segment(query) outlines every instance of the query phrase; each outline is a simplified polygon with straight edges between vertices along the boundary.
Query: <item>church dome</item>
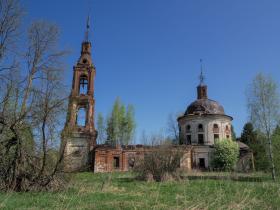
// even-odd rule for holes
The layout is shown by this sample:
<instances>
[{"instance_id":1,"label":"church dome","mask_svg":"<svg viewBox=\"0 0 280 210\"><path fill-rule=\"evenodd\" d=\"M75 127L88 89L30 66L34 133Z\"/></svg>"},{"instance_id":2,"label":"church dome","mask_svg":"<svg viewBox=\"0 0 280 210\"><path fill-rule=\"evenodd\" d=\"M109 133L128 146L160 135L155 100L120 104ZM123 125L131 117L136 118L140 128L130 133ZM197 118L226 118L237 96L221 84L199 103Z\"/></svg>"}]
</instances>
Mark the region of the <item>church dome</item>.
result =
<instances>
[{"instance_id":1,"label":"church dome","mask_svg":"<svg viewBox=\"0 0 280 210\"><path fill-rule=\"evenodd\" d=\"M216 114L225 115L224 110L224 108L216 101L206 98L200 98L190 104L187 108L185 115L200 114Z\"/></svg>"},{"instance_id":2,"label":"church dome","mask_svg":"<svg viewBox=\"0 0 280 210\"><path fill-rule=\"evenodd\" d=\"M207 85L204 84L204 78L202 70L201 69L200 79L200 83L197 87L197 99L190 104L187 108L184 114L184 116L193 115L201 115L205 114L216 115L225 115L224 108L216 101L209 99L208 96Z\"/></svg>"}]
</instances>

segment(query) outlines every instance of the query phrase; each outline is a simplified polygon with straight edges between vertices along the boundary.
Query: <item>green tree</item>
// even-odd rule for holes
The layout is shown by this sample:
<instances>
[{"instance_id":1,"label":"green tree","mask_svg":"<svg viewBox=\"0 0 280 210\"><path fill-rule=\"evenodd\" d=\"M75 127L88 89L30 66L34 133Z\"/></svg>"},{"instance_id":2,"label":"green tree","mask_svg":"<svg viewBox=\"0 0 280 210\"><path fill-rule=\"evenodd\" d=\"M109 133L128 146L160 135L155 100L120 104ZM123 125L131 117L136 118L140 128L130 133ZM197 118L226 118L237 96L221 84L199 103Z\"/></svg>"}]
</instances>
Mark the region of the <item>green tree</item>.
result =
<instances>
[{"instance_id":1,"label":"green tree","mask_svg":"<svg viewBox=\"0 0 280 210\"><path fill-rule=\"evenodd\" d=\"M264 135L254 129L253 125L251 122L247 122L244 126L241 135L240 141L248 145L252 151L253 152L255 169L258 171L267 171L269 168L269 161L266 150L265 144L265 140Z\"/></svg>"},{"instance_id":2,"label":"green tree","mask_svg":"<svg viewBox=\"0 0 280 210\"><path fill-rule=\"evenodd\" d=\"M98 133L97 142L98 144L102 144L105 143L106 139L106 130L105 121L103 115L100 113L98 113L97 120L97 129Z\"/></svg>"},{"instance_id":3,"label":"green tree","mask_svg":"<svg viewBox=\"0 0 280 210\"><path fill-rule=\"evenodd\" d=\"M236 141L236 134L234 128L233 124L232 126L231 124L231 137L233 141Z\"/></svg>"},{"instance_id":4,"label":"green tree","mask_svg":"<svg viewBox=\"0 0 280 210\"><path fill-rule=\"evenodd\" d=\"M247 122L244 126L241 135L240 141L248 145L253 143L256 142L257 136L255 130L254 132L253 124L251 122Z\"/></svg>"},{"instance_id":5,"label":"green tree","mask_svg":"<svg viewBox=\"0 0 280 210\"><path fill-rule=\"evenodd\" d=\"M270 164L269 154L267 146L267 141L266 137L263 133L258 130L256 132L256 140L255 142L248 145L252 150L253 152L254 157L255 169L259 171L264 171L268 172L271 171L271 166L270 168L271 162Z\"/></svg>"},{"instance_id":6,"label":"green tree","mask_svg":"<svg viewBox=\"0 0 280 210\"><path fill-rule=\"evenodd\" d=\"M125 124L126 126L124 128L125 132L124 136L123 141L124 144L128 144L132 141L134 134L135 128L136 126L134 118L134 107L132 105L128 105L127 107L125 121L126 122Z\"/></svg>"},{"instance_id":7,"label":"green tree","mask_svg":"<svg viewBox=\"0 0 280 210\"><path fill-rule=\"evenodd\" d=\"M118 118L119 122L118 127L119 127L118 132L119 130L118 141L120 145L124 144L124 141L123 143L126 133L126 128L127 124L126 117L126 109L124 105L122 103L119 110L119 120Z\"/></svg>"},{"instance_id":8,"label":"green tree","mask_svg":"<svg viewBox=\"0 0 280 210\"><path fill-rule=\"evenodd\" d=\"M239 148L237 143L233 141L226 139L221 139L217 141L216 141L214 145L214 150L212 162L213 167L216 168L227 171L230 171L234 169L238 160L239 152Z\"/></svg>"},{"instance_id":9,"label":"green tree","mask_svg":"<svg viewBox=\"0 0 280 210\"><path fill-rule=\"evenodd\" d=\"M272 141L272 136L273 132L276 127L279 121L280 117L279 109L280 111L280 103L279 96L277 88L277 85L274 80L270 77L266 76L262 74L258 74L254 79L252 83L249 87L247 93L247 104L250 115L251 120L253 124L259 131L265 135L265 139L267 143L268 147L268 151L271 168L272 178L274 180L276 179L274 157Z\"/></svg>"},{"instance_id":10,"label":"green tree","mask_svg":"<svg viewBox=\"0 0 280 210\"><path fill-rule=\"evenodd\" d=\"M107 126L106 130L107 134L107 143L113 145L119 144L123 145L123 144L127 145L128 144L132 141L134 134L135 126L136 128L134 117L134 109L132 105L128 105L126 108L121 102L119 98L117 98L113 106L113 107L112 111L110 115L107 119Z\"/></svg>"},{"instance_id":11,"label":"green tree","mask_svg":"<svg viewBox=\"0 0 280 210\"><path fill-rule=\"evenodd\" d=\"M275 164L276 172L280 173L280 152L279 154L280 148L280 126L278 125L274 131L273 133L272 140L273 145L273 149L275 156Z\"/></svg>"},{"instance_id":12,"label":"green tree","mask_svg":"<svg viewBox=\"0 0 280 210\"><path fill-rule=\"evenodd\" d=\"M113 109L110 115L107 120L107 126L106 130L107 134L107 143L113 145L117 144L118 143L119 129L119 112L121 104L120 100L118 97L114 103L113 108Z\"/></svg>"}]
</instances>

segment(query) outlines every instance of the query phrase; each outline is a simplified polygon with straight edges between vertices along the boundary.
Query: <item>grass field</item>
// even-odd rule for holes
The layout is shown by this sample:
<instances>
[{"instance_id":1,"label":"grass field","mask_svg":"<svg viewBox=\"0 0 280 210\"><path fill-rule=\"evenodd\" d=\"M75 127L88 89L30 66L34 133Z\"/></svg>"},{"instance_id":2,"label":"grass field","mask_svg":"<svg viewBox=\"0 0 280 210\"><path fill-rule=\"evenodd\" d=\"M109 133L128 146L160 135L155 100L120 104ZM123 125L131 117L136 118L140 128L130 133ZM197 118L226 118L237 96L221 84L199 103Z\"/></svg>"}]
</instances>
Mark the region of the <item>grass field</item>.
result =
<instances>
[{"instance_id":1,"label":"grass field","mask_svg":"<svg viewBox=\"0 0 280 210\"><path fill-rule=\"evenodd\" d=\"M103 209L186 209L280 209L280 182L274 183L270 181L266 181L262 182L258 181L244 181L221 180L207 179L208 173L200 179L186 179L176 182L173 181L161 183L138 181L134 179L132 174L128 173L100 174L84 173L80 173L73 175L68 189L60 192L16 193L0 193L0 209Z\"/></svg>"}]
</instances>

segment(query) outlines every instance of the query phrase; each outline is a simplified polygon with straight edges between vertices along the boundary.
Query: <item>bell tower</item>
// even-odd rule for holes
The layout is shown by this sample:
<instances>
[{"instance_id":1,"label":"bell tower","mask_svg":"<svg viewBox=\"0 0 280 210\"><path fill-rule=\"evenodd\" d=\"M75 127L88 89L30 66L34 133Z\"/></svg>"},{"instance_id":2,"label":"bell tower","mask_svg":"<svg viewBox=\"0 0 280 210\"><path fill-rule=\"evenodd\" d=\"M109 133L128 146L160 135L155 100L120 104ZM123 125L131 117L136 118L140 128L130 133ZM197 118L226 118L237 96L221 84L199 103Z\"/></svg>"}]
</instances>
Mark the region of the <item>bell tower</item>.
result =
<instances>
[{"instance_id":1,"label":"bell tower","mask_svg":"<svg viewBox=\"0 0 280 210\"><path fill-rule=\"evenodd\" d=\"M90 170L91 165L93 149L96 144L97 133L94 124L94 107L95 103L94 96L94 80L96 71L91 56L91 43L88 39L89 29L89 19L88 17L85 39L82 43L81 48L81 54L76 64L73 68L73 76L71 93L69 97L68 111L65 126L63 133L63 141L65 146L64 151L64 170L68 172Z\"/></svg>"}]
</instances>

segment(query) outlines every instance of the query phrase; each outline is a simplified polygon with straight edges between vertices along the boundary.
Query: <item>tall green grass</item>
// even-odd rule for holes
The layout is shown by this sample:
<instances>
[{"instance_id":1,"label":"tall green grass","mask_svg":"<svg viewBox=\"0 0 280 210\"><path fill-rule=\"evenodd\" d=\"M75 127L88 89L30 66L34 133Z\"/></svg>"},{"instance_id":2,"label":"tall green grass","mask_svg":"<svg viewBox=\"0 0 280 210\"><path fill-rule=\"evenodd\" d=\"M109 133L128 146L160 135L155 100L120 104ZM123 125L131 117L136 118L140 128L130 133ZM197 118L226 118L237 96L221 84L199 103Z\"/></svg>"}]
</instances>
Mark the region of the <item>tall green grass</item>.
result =
<instances>
[{"instance_id":1,"label":"tall green grass","mask_svg":"<svg viewBox=\"0 0 280 210\"><path fill-rule=\"evenodd\" d=\"M132 174L128 173L98 174L86 173L79 173L73 175L68 188L60 192L54 192L0 193L0 208L5 209L103 209L171 209L268 209L280 209L280 182L275 183L271 181L255 182L224 180L200 179L191 180L185 179L177 182L173 181L161 183L139 181L135 180Z\"/></svg>"}]
</instances>

